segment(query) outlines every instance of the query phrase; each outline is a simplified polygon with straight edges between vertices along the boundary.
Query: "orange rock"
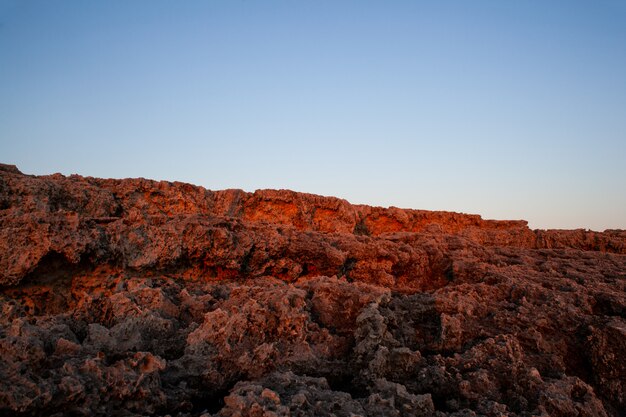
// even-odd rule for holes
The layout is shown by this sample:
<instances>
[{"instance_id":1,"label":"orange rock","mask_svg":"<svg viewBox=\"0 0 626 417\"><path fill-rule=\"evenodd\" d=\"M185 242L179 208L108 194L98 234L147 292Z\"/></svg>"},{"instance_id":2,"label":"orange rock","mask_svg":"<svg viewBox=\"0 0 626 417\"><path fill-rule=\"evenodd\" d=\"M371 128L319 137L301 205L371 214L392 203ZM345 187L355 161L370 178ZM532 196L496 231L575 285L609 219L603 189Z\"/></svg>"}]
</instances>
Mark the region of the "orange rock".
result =
<instances>
[{"instance_id":1,"label":"orange rock","mask_svg":"<svg viewBox=\"0 0 626 417\"><path fill-rule=\"evenodd\" d=\"M623 368L626 301L626 231L530 230L524 221L484 220L478 215L353 205L344 200L284 190L260 190L250 194L239 190L212 191L188 184L140 179L115 180L56 175L36 177L22 174L15 166L0 165L0 415L358 415L367 416L559 415L620 416L625 407Z\"/></svg>"}]
</instances>

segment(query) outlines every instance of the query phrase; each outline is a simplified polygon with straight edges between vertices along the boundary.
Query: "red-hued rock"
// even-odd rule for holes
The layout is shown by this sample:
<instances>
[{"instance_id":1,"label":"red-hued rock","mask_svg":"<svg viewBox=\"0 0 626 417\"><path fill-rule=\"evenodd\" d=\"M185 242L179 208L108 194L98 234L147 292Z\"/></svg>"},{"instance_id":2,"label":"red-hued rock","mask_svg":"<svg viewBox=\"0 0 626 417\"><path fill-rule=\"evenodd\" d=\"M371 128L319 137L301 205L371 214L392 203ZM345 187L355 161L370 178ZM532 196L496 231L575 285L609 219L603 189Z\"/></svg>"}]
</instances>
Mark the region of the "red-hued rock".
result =
<instances>
[{"instance_id":1,"label":"red-hued rock","mask_svg":"<svg viewBox=\"0 0 626 417\"><path fill-rule=\"evenodd\" d=\"M626 352L626 231L530 230L525 222L484 220L477 215L352 205L344 200L282 190L261 190L250 194L239 190L211 191L193 185L136 179L118 180L56 175L39 177L24 175L14 166L0 164L0 415L168 415L271 416L308 415L465 416L480 415L621 416L626 406L624 360Z\"/></svg>"}]
</instances>

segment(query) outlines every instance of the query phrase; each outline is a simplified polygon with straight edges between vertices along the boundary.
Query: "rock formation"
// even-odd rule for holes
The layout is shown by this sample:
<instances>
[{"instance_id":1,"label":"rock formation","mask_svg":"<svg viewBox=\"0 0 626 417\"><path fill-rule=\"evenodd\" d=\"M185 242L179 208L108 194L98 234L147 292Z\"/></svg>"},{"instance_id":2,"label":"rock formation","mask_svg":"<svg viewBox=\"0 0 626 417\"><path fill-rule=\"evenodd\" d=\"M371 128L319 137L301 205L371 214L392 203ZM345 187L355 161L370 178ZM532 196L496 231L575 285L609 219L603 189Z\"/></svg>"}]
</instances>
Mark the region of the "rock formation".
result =
<instances>
[{"instance_id":1,"label":"rock formation","mask_svg":"<svg viewBox=\"0 0 626 417\"><path fill-rule=\"evenodd\" d=\"M187 184L134 179L115 180L60 175L30 176L7 164L0 169L0 415L323 416L624 416L626 398L626 231L530 230L525 221L491 221L475 215L352 205L344 200L282 190L265 190L248 193L238 190L212 191Z\"/></svg>"}]
</instances>

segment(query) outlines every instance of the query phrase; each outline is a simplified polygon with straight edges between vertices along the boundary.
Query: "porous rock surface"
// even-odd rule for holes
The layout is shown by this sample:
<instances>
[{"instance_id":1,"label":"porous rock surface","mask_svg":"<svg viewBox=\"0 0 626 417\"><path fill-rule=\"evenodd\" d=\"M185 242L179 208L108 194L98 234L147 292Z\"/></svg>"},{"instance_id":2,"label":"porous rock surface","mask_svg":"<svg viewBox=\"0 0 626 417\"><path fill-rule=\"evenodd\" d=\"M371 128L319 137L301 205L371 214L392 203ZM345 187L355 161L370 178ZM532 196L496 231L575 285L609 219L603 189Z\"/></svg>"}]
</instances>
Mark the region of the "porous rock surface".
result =
<instances>
[{"instance_id":1,"label":"porous rock surface","mask_svg":"<svg viewBox=\"0 0 626 417\"><path fill-rule=\"evenodd\" d=\"M211 191L187 184L133 179L116 180L56 175L32 177L9 165L0 166L0 415L83 415L260 416L624 416L626 402L626 231L531 231L524 221L489 221L474 215L351 205L344 200L286 191Z\"/></svg>"}]
</instances>

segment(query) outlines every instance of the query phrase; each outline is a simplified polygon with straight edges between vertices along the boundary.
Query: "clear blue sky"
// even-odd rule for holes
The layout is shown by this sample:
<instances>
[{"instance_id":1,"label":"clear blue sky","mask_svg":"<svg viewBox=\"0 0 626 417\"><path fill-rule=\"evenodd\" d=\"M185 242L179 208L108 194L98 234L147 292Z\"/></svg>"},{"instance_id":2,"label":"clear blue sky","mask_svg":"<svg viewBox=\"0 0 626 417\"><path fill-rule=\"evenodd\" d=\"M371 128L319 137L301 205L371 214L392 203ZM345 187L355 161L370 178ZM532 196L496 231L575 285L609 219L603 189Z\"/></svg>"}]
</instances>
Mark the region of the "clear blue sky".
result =
<instances>
[{"instance_id":1,"label":"clear blue sky","mask_svg":"<svg viewBox=\"0 0 626 417\"><path fill-rule=\"evenodd\" d=\"M15 164L24 172L34 174L62 173L104 177L142 177L190 182L212 188L284 188L345 198L354 203L477 213L486 218L527 219L533 228L626 228L626 1L477 0L473 1L149 1L59 1L0 0L0 161Z\"/></svg>"}]
</instances>

